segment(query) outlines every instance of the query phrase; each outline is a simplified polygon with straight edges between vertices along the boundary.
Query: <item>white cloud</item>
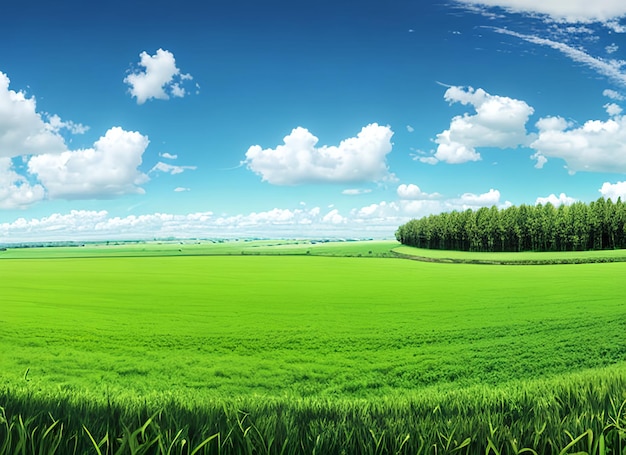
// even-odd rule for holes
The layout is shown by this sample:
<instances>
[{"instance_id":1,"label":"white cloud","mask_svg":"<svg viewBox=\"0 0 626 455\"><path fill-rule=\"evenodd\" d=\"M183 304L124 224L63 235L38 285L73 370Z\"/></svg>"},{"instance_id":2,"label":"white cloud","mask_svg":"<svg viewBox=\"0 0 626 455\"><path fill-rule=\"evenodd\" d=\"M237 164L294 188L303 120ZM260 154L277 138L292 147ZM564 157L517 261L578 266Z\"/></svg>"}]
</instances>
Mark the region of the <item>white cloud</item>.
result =
<instances>
[{"instance_id":1,"label":"white cloud","mask_svg":"<svg viewBox=\"0 0 626 455\"><path fill-rule=\"evenodd\" d=\"M434 165L438 163L439 161L438 159L433 156L424 157L416 156L414 159L426 164Z\"/></svg>"},{"instance_id":2,"label":"white cloud","mask_svg":"<svg viewBox=\"0 0 626 455\"><path fill-rule=\"evenodd\" d=\"M389 126L380 126L375 123L366 126L354 137L343 140L338 146L325 146L317 147L318 139L305 128L297 127L284 139L284 144L272 149L263 149L258 145L251 146L246 153L246 158L244 162L250 170L261 176L262 180L277 185L291 185L305 183L336 182L340 183L374 181L379 181L391 178L386 163L386 156L392 149L391 137L393 133Z\"/></svg>"},{"instance_id":3,"label":"white cloud","mask_svg":"<svg viewBox=\"0 0 626 455\"><path fill-rule=\"evenodd\" d=\"M626 181L620 181L614 184L605 181L599 191L605 199L609 199L610 198L613 202L617 202L618 198L622 198L622 201L626 202Z\"/></svg>"},{"instance_id":4,"label":"white cloud","mask_svg":"<svg viewBox=\"0 0 626 455\"><path fill-rule=\"evenodd\" d=\"M444 202L435 200L401 200L399 203L403 214L408 217L415 217L417 218L433 214L440 213L447 210L454 210L450 207L446 206Z\"/></svg>"},{"instance_id":5,"label":"white cloud","mask_svg":"<svg viewBox=\"0 0 626 455\"><path fill-rule=\"evenodd\" d=\"M142 104L151 99L169 99L170 95L176 97L184 97L187 91L182 87L182 83L186 80L192 80L191 74L181 74L180 69L176 67L174 55L170 52L162 49L158 49L155 55L150 55L145 51L140 54L140 60L139 65L145 69L131 72L123 81L129 85L129 91L132 97L136 98L138 104Z\"/></svg>"},{"instance_id":6,"label":"white cloud","mask_svg":"<svg viewBox=\"0 0 626 455\"><path fill-rule=\"evenodd\" d=\"M171 153L163 152L165 153L161 153L158 155L166 159L175 160L179 157L178 156L174 154L169 154Z\"/></svg>"},{"instance_id":7,"label":"white cloud","mask_svg":"<svg viewBox=\"0 0 626 455\"><path fill-rule=\"evenodd\" d=\"M618 105L614 103L608 103L603 106L606 110L609 115L611 116L615 116L619 115L622 111L622 108Z\"/></svg>"},{"instance_id":8,"label":"white cloud","mask_svg":"<svg viewBox=\"0 0 626 455\"><path fill-rule=\"evenodd\" d=\"M326 223L335 224L343 224L347 223L348 220L340 214L338 209L334 209L329 212L322 218L322 222Z\"/></svg>"},{"instance_id":9,"label":"white cloud","mask_svg":"<svg viewBox=\"0 0 626 455\"><path fill-rule=\"evenodd\" d=\"M357 210L353 210L353 215L358 219L386 218L398 216L400 209L397 203L393 202L389 203L385 201L383 201L379 203L374 203Z\"/></svg>"},{"instance_id":10,"label":"white cloud","mask_svg":"<svg viewBox=\"0 0 626 455\"><path fill-rule=\"evenodd\" d=\"M514 148L527 142L526 123L535 110L523 101L501 96L491 95L481 89L466 88L454 86L447 89L444 96L449 103L459 102L464 105L472 105L476 111L475 115L466 114L454 117L451 122L450 128L437 135L435 141L438 145L436 152L433 157L423 157L418 159L429 164L433 164L435 160L455 164L481 160L481 155L476 151L476 147Z\"/></svg>"},{"instance_id":11,"label":"white cloud","mask_svg":"<svg viewBox=\"0 0 626 455\"><path fill-rule=\"evenodd\" d=\"M441 196L437 193L431 194L423 192L417 185L413 184L402 184L397 187L397 193L400 199L409 200L422 200L435 198Z\"/></svg>"},{"instance_id":12,"label":"white cloud","mask_svg":"<svg viewBox=\"0 0 626 455\"><path fill-rule=\"evenodd\" d=\"M564 160L571 174L579 171L600 172L626 172L626 116L616 116L606 121L592 120L586 122L583 126L575 128L563 119L550 117L541 119L537 124L539 131L537 139L529 146L537 151L533 158L544 161L548 158L559 158Z\"/></svg>"},{"instance_id":13,"label":"white cloud","mask_svg":"<svg viewBox=\"0 0 626 455\"><path fill-rule=\"evenodd\" d=\"M6 157L0 157L0 209L23 209L34 203L43 199L45 191L41 185L37 184L31 185L25 177L15 172L11 159Z\"/></svg>"},{"instance_id":14,"label":"white cloud","mask_svg":"<svg viewBox=\"0 0 626 455\"><path fill-rule=\"evenodd\" d=\"M554 194L550 194L549 196L545 197L537 197L536 200L535 205L541 204L544 205L549 203L555 207L562 205L572 205L576 200L576 199L568 196L564 193L560 193L558 197Z\"/></svg>"},{"instance_id":15,"label":"white cloud","mask_svg":"<svg viewBox=\"0 0 626 455\"><path fill-rule=\"evenodd\" d=\"M46 125L47 128L54 133L57 134L62 130L66 130L73 134L84 134L89 130L89 126L82 125L82 124L71 121L63 121L58 115L54 114L48 116L48 121Z\"/></svg>"},{"instance_id":16,"label":"white cloud","mask_svg":"<svg viewBox=\"0 0 626 455\"><path fill-rule=\"evenodd\" d=\"M74 151L66 151L60 154L45 154L32 157L28 162L29 173L36 175L46 189L50 198L80 199L103 198L119 196L124 194L143 193L143 189L138 186L149 179L136 168L142 163L142 156L149 142L148 138L137 132L128 132L119 127L110 128L95 144L93 148Z\"/></svg>"},{"instance_id":17,"label":"white cloud","mask_svg":"<svg viewBox=\"0 0 626 455\"><path fill-rule=\"evenodd\" d=\"M32 241L75 240L147 239L168 237L183 238L239 238L250 237L283 238L392 238L397 227L412 218L448 211L495 205L501 208L507 207L510 202L500 203L500 192L492 189L488 193L480 194L466 193L455 199L441 200L410 200L384 201L349 210L345 215L331 204L325 212L318 206L308 209L300 204L298 209L274 208L270 210L243 214L218 216L211 212L200 212L183 215L179 214L157 213L139 215L111 216L107 211L94 211L76 210L64 214L56 213L46 217L29 219L20 218L12 222L0 223L0 238L9 239L13 242Z\"/></svg>"},{"instance_id":18,"label":"white cloud","mask_svg":"<svg viewBox=\"0 0 626 455\"><path fill-rule=\"evenodd\" d=\"M575 62L583 64L591 68L600 74L613 80L622 85L626 85L626 73L622 70L626 62L619 60L611 59L607 60L598 57L594 57L582 50L561 42L535 36L518 33L507 29L499 28L493 28L498 33L513 36L531 43L544 46L547 46L559 51Z\"/></svg>"},{"instance_id":19,"label":"white cloud","mask_svg":"<svg viewBox=\"0 0 626 455\"><path fill-rule=\"evenodd\" d=\"M592 2L580 0L466 0L457 0L457 2L476 7L480 6L487 7L499 7L512 12L546 16L555 22L584 23L600 22L607 23L626 16L626 4L621 0L596 0Z\"/></svg>"},{"instance_id":20,"label":"white cloud","mask_svg":"<svg viewBox=\"0 0 626 455\"><path fill-rule=\"evenodd\" d=\"M62 122L58 116L51 116L52 123L47 123L36 110L36 102L33 97L29 98L21 91L16 91L9 89L10 80L4 73L0 72L0 157L14 157L22 155L35 155L45 153L60 153L66 150L66 146L62 137L57 133Z\"/></svg>"},{"instance_id":21,"label":"white cloud","mask_svg":"<svg viewBox=\"0 0 626 455\"><path fill-rule=\"evenodd\" d=\"M192 190L189 188L182 187L178 187L174 189L174 192L187 192Z\"/></svg>"},{"instance_id":22,"label":"white cloud","mask_svg":"<svg viewBox=\"0 0 626 455\"><path fill-rule=\"evenodd\" d=\"M347 195L360 195L364 194L371 193L372 190L370 189L346 189L342 191L342 194Z\"/></svg>"},{"instance_id":23,"label":"white cloud","mask_svg":"<svg viewBox=\"0 0 626 455\"><path fill-rule=\"evenodd\" d=\"M605 47L605 49L608 54L612 54L618 51L619 50L619 46L614 43L612 43L612 44Z\"/></svg>"},{"instance_id":24,"label":"white cloud","mask_svg":"<svg viewBox=\"0 0 626 455\"><path fill-rule=\"evenodd\" d=\"M614 90L608 89L607 89L603 91L603 95L611 99L618 101L622 101L626 99L622 94Z\"/></svg>"},{"instance_id":25,"label":"white cloud","mask_svg":"<svg viewBox=\"0 0 626 455\"><path fill-rule=\"evenodd\" d=\"M195 170L198 168L195 166L179 166L167 164L168 163L159 162L148 172L151 173L158 171L168 173L174 175L182 173L186 170Z\"/></svg>"},{"instance_id":26,"label":"white cloud","mask_svg":"<svg viewBox=\"0 0 626 455\"><path fill-rule=\"evenodd\" d=\"M500 199L501 195L499 191L491 188L487 193L478 194L470 193L464 193L459 198L448 201L448 205L454 207L458 207L462 210L472 209L480 207L500 206ZM506 202L505 205L509 205L511 203Z\"/></svg>"},{"instance_id":27,"label":"white cloud","mask_svg":"<svg viewBox=\"0 0 626 455\"><path fill-rule=\"evenodd\" d=\"M406 125L406 128L409 133L411 133L415 131L414 127L413 127L410 125Z\"/></svg>"}]
</instances>

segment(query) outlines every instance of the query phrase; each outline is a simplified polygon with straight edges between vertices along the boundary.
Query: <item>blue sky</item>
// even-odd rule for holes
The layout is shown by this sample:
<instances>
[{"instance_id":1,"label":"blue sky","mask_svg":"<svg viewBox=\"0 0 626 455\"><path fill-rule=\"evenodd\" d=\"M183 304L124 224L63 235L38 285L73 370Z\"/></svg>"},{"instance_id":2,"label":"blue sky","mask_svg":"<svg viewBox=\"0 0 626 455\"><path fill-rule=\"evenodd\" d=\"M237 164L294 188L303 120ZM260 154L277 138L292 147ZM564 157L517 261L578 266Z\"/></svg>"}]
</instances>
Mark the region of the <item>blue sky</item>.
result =
<instances>
[{"instance_id":1,"label":"blue sky","mask_svg":"<svg viewBox=\"0 0 626 455\"><path fill-rule=\"evenodd\" d=\"M574 2L567 0L482 0L357 2L315 1L146 2L110 1L97 6L83 2L34 2L5 4L0 53L0 241L177 237L391 237L399 224L432 213L495 205L587 202L602 197L626 197L626 117L622 112L626 91L625 32L626 4L621 0Z\"/></svg>"}]
</instances>

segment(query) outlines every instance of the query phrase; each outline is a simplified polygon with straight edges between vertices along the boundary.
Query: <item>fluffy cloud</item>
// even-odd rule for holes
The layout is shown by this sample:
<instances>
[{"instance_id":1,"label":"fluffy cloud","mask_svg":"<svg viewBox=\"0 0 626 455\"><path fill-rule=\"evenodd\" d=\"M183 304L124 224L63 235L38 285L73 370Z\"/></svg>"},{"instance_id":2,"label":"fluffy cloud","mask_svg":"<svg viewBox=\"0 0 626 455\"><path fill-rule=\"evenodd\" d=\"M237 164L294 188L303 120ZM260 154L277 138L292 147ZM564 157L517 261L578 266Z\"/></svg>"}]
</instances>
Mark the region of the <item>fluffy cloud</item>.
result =
<instances>
[{"instance_id":1,"label":"fluffy cloud","mask_svg":"<svg viewBox=\"0 0 626 455\"><path fill-rule=\"evenodd\" d=\"M73 134L83 134L89 130L89 127L72 121L63 121L58 115L54 114L49 116L46 126L48 128L54 133L58 133L63 130L66 130Z\"/></svg>"},{"instance_id":2,"label":"fluffy cloud","mask_svg":"<svg viewBox=\"0 0 626 455\"><path fill-rule=\"evenodd\" d=\"M568 170L572 173L579 171L602 172L626 172L626 116L616 116L606 121L592 120L577 128L563 119L556 117L543 118L537 124L540 133L536 139L530 146L537 151L533 157L544 162L549 158L559 158L565 160Z\"/></svg>"},{"instance_id":3,"label":"fluffy cloud","mask_svg":"<svg viewBox=\"0 0 626 455\"><path fill-rule=\"evenodd\" d=\"M168 163L159 162L148 172L152 173L158 171L168 173L173 175L182 173L186 170L194 170L198 168L195 166L179 166L167 164Z\"/></svg>"},{"instance_id":4,"label":"fluffy cloud","mask_svg":"<svg viewBox=\"0 0 626 455\"><path fill-rule=\"evenodd\" d=\"M393 202L389 203L385 201L378 203L374 203L356 210L352 210L352 216L358 220L369 219L387 219L391 217L397 217L400 212L400 208L397 203Z\"/></svg>"},{"instance_id":5,"label":"fluffy cloud","mask_svg":"<svg viewBox=\"0 0 626 455\"><path fill-rule=\"evenodd\" d=\"M618 101L622 101L626 99L622 94L614 90L608 89L607 89L603 91L603 95L611 99Z\"/></svg>"},{"instance_id":6,"label":"fluffy cloud","mask_svg":"<svg viewBox=\"0 0 626 455\"><path fill-rule=\"evenodd\" d=\"M626 4L621 0L594 0L593 2L564 0L554 0L550 1L542 0L456 0L460 3L475 6L498 7L503 8L511 12L537 14L543 15L557 22L582 23L602 22L609 23L626 15Z\"/></svg>"},{"instance_id":7,"label":"fluffy cloud","mask_svg":"<svg viewBox=\"0 0 626 455\"><path fill-rule=\"evenodd\" d=\"M495 189L491 189L486 193L479 194L469 193L464 193L457 199L453 199L447 202L447 205L457 210L462 210L473 209L481 207L501 206L500 199L501 195L499 191ZM507 206L512 205L507 201L502 205Z\"/></svg>"},{"instance_id":8,"label":"fluffy cloud","mask_svg":"<svg viewBox=\"0 0 626 455\"><path fill-rule=\"evenodd\" d=\"M37 184L31 185L25 177L15 172L11 159L6 157L0 157L0 209L22 209L34 203L43 199L45 191L41 185Z\"/></svg>"},{"instance_id":9,"label":"fluffy cloud","mask_svg":"<svg viewBox=\"0 0 626 455\"><path fill-rule=\"evenodd\" d=\"M560 193L558 197L554 194L550 194L549 196L545 197L538 197L535 203L536 205L540 204L544 205L548 203L556 207L563 205L570 205L577 201L576 199L568 196L564 193Z\"/></svg>"},{"instance_id":10,"label":"fluffy cloud","mask_svg":"<svg viewBox=\"0 0 626 455\"><path fill-rule=\"evenodd\" d=\"M333 209L327 213L322 219L322 222L327 223L329 223L335 225L340 224L344 224L348 222L347 218L346 218L341 215L340 214L338 209Z\"/></svg>"},{"instance_id":11,"label":"fluffy cloud","mask_svg":"<svg viewBox=\"0 0 626 455\"><path fill-rule=\"evenodd\" d=\"M21 91L16 91L9 89L10 80L4 73L0 72L0 157L14 157L22 155L33 155L45 153L60 153L66 150L65 142L58 132L62 123L58 116L51 117L52 123L46 123L36 109L36 102L34 98L29 98Z\"/></svg>"},{"instance_id":12,"label":"fluffy cloud","mask_svg":"<svg viewBox=\"0 0 626 455\"><path fill-rule=\"evenodd\" d=\"M476 111L475 115L466 114L454 117L451 122L450 128L437 135L435 141L438 145L436 152L433 157L423 157L418 159L429 164L433 164L434 160L455 164L481 160L481 155L476 151L476 147L514 148L527 142L526 123L535 110L523 101L489 94L482 89L455 87L449 87L444 96L449 103L459 102L464 105L472 105Z\"/></svg>"},{"instance_id":13,"label":"fluffy cloud","mask_svg":"<svg viewBox=\"0 0 626 455\"><path fill-rule=\"evenodd\" d=\"M603 106L606 110L607 113L611 116L615 116L619 115L622 111L622 108L618 105L614 103L608 103Z\"/></svg>"},{"instance_id":14,"label":"fluffy cloud","mask_svg":"<svg viewBox=\"0 0 626 455\"><path fill-rule=\"evenodd\" d=\"M413 184L400 184L397 189L397 193L400 199L409 200L421 200L435 198L441 196L437 193L431 194L423 192L417 185Z\"/></svg>"},{"instance_id":15,"label":"fluffy cloud","mask_svg":"<svg viewBox=\"0 0 626 455\"><path fill-rule=\"evenodd\" d=\"M615 202L620 198L624 201L626 201L626 181L621 181L614 184L607 182L604 183L599 191L605 199L610 199Z\"/></svg>"},{"instance_id":16,"label":"fluffy cloud","mask_svg":"<svg viewBox=\"0 0 626 455\"><path fill-rule=\"evenodd\" d=\"M354 137L343 140L338 146L317 146L318 139L305 128L298 127L285 137L283 145L279 145L274 149L263 149L258 145L251 146L246 153L246 158L244 162L250 170L261 176L262 180L277 185L290 185L306 183L335 182L355 182L378 181L390 178L385 156L392 150L391 138L393 133L389 126L380 126L375 123L366 126Z\"/></svg>"},{"instance_id":17,"label":"fluffy cloud","mask_svg":"<svg viewBox=\"0 0 626 455\"><path fill-rule=\"evenodd\" d=\"M177 155L168 153L169 152L163 152L165 153L160 153L159 156L163 157L163 158L172 160L176 160L178 157Z\"/></svg>"},{"instance_id":18,"label":"fluffy cloud","mask_svg":"<svg viewBox=\"0 0 626 455\"><path fill-rule=\"evenodd\" d=\"M177 68L174 56L171 52L162 49L158 49L155 55L150 55L145 51L140 54L140 59L139 66L144 67L143 71L140 70L132 72L124 79L124 82L129 85L129 91L132 97L136 98L138 104L142 104L151 99L169 99L170 95L176 97L185 97L186 91L182 86L184 81L193 79L190 74L182 74L179 68Z\"/></svg>"},{"instance_id":19,"label":"fluffy cloud","mask_svg":"<svg viewBox=\"0 0 626 455\"><path fill-rule=\"evenodd\" d=\"M65 151L60 154L44 154L32 157L28 162L29 173L36 175L46 189L50 198L80 199L113 197L125 194L143 193L143 189L138 186L148 180L147 176L136 169L142 163L142 156L149 142L147 137L137 132L128 132L119 127L110 128L95 144L93 148L74 151Z\"/></svg>"}]
</instances>

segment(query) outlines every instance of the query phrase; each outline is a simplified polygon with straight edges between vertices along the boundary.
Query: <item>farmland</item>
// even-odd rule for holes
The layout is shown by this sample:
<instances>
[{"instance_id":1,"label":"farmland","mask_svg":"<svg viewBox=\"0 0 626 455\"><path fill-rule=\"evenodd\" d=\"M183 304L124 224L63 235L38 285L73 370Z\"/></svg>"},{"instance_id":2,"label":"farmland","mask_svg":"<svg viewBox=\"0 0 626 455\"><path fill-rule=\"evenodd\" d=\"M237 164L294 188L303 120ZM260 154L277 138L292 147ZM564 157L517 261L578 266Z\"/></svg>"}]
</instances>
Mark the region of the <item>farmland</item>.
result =
<instances>
[{"instance_id":1,"label":"farmland","mask_svg":"<svg viewBox=\"0 0 626 455\"><path fill-rule=\"evenodd\" d=\"M545 409L591 406L570 433L606 426L611 399L617 409L626 396L626 307L623 284L626 263L493 266L412 261L394 258L395 242L349 242L336 244L296 242L227 242L219 244L149 244L8 250L0 253L1 298L0 334L0 405L10 414L42 402L42 411L70 409L78 415L88 402L92 406L119 406L121 415L140 408L145 415L173 406L180 412L229 414L224 409L254 409L261 416L273 413L277 406L292 417L313 410L370 418L372 427L398 418L410 426L429 416L437 406L453 403L457 411L443 420L487 409ZM463 428L470 433L490 435L488 424L475 421ZM560 421L560 434L552 439L563 447L569 441ZM500 417L515 427L510 415L500 412ZM412 428L401 428L400 441ZM609 257L622 257L616 250ZM594 399L604 404L593 407Z\"/></svg>"}]
</instances>

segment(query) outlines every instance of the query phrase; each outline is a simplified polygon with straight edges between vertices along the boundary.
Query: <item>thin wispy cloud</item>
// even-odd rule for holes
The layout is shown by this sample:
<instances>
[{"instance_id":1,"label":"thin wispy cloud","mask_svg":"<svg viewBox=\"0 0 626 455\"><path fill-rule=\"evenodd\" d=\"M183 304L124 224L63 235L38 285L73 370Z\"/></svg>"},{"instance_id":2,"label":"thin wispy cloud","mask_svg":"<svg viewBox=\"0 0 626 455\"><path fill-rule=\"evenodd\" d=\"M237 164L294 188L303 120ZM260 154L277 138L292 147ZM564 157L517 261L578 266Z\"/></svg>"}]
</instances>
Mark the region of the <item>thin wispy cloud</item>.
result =
<instances>
[{"instance_id":1,"label":"thin wispy cloud","mask_svg":"<svg viewBox=\"0 0 626 455\"><path fill-rule=\"evenodd\" d=\"M573 47L568 44L533 35L524 34L503 28L495 28L490 28L498 33L518 38L530 43L543 46L547 46L560 52L575 62L582 64L594 70L604 76L621 85L626 86L626 74L622 68L626 65L626 61L613 59L607 60L599 57L595 57L584 51Z\"/></svg>"}]
</instances>

